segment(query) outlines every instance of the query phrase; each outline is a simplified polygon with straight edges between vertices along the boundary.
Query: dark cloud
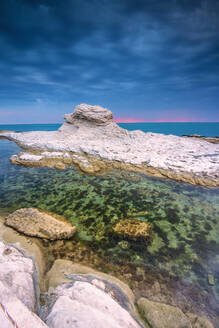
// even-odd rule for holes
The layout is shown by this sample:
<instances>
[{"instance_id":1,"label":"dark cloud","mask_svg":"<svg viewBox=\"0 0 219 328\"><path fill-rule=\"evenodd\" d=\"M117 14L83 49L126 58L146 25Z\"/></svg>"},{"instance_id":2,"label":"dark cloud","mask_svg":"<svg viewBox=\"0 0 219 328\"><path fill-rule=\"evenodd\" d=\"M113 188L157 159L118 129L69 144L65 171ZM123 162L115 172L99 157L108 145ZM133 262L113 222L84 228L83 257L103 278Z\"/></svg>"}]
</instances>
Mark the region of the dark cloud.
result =
<instances>
[{"instance_id":1,"label":"dark cloud","mask_svg":"<svg viewBox=\"0 0 219 328\"><path fill-rule=\"evenodd\" d=\"M44 110L60 112L68 110L63 108L82 102L96 103L108 106L114 110L118 116L128 115L135 109L135 115L146 119L151 115L151 111L180 110L196 113L198 119L204 115L207 119L219 119L218 113L219 75L219 2L215 0L174 0L164 1L142 0L13 0L1 0L0 5L0 100L0 117L5 108L17 108L18 112L22 107L39 108L39 116Z\"/></svg>"}]
</instances>

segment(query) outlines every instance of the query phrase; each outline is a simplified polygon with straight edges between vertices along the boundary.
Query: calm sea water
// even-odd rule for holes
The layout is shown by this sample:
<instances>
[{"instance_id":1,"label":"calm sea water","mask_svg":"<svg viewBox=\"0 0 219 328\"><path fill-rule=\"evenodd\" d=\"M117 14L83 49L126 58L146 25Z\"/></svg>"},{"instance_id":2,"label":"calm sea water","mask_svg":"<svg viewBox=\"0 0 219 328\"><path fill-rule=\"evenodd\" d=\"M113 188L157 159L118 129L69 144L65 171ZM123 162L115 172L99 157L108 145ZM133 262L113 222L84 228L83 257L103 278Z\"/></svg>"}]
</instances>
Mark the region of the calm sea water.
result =
<instances>
[{"instance_id":1,"label":"calm sea water","mask_svg":"<svg viewBox=\"0 0 219 328\"><path fill-rule=\"evenodd\" d=\"M198 294L194 296L196 305L204 306L205 311L215 319L219 315L216 304L219 300L219 189L204 188L183 183L149 177L143 175L118 171L113 171L103 176L82 175L76 169L59 170L44 168L33 168L11 165L9 160L11 155L18 153L20 149L17 145L7 140L0 140L0 216L10 213L19 208L28 207L34 207L53 212L64 216L77 226L79 242L85 243L108 261L118 265L122 273L126 267L125 274L131 274L131 283L138 284L143 296L147 295L148 289L152 282L148 283L150 268L159 273L165 271L171 276L177 277L186 283L197 286ZM120 124L126 128L165 133L184 134L194 133L211 136L218 135L219 123L186 123L185 128L183 123L165 124L139 123L137 124ZM122 240L112 235L112 226L122 218L126 218L150 222L153 226L153 240L151 244ZM0 129L21 131L40 130L55 130L61 125L53 124L41 125L1 125ZM192 297L184 285L183 293L187 292L186 298ZM179 294L179 288L176 282L176 301ZM159 277L164 277L163 272ZM142 269L145 273L141 275Z\"/></svg>"},{"instance_id":2,"label":"calm sea water","mask_svg":"<svg viewBox=\"0 0 219 328\"><path fill-rule=\"evenodd\" d=\"M119 127L120 126L128 130L141 130L145 132L161 133L166 135L171 134L175 135L180 136L184 134L198 134L204 136L219 136L219 122L205 122L201 123L199 122L195 123L191 122L189 123L119 123ZM26 131L41 131L39 130L50 131L57 130L62 124L19 124L17 125L0 125L0 130Z\"/></svg>"}]
</instances>

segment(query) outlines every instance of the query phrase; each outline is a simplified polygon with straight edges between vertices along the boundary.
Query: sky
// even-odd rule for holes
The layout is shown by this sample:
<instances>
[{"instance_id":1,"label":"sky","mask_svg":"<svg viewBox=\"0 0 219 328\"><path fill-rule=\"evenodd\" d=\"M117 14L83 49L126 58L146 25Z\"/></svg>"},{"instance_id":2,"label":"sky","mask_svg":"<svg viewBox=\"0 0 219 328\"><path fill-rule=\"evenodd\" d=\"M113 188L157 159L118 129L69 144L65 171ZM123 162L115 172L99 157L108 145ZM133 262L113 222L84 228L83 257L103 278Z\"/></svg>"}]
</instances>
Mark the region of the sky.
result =
<instances>
[{"instance_id":1,"label":"sky","mask_svg":"<svg viewBox=\"0 0 219 328\"><path fill-rule=\"evenodd\" d=\"M0 0L0 124L33 123L60 123L64 114L72 112L75 106L81 103L104 106L112 111L116 121L130 122L135 121L156 122L219 121L219 0Z\"/></svg>"}]
</instances>

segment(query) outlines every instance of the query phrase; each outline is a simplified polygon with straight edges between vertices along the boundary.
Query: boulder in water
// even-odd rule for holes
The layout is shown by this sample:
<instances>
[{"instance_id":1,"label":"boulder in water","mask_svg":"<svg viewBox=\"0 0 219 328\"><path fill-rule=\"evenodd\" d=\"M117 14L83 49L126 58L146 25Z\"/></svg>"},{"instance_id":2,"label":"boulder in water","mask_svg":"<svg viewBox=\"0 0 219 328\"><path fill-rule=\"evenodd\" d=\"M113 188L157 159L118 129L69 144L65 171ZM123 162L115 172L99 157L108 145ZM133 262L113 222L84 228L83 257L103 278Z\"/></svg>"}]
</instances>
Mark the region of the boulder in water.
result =
<instances>
[{"instance_id":1,"label":"boulder in water","mask_svg":"<svg viewBox=\"0 0 219 328\"><path fill-rule=\"evenodd\" d=\"M24 208L15 211L6 218L5 224L12 227L18 231L24 233L25 235L37 237L50 240L67 239L71 238L76 232L76 227L74 226L68 221L63 217L58 215L43 211L33 208Z\"/></svg>"}]
</instances>

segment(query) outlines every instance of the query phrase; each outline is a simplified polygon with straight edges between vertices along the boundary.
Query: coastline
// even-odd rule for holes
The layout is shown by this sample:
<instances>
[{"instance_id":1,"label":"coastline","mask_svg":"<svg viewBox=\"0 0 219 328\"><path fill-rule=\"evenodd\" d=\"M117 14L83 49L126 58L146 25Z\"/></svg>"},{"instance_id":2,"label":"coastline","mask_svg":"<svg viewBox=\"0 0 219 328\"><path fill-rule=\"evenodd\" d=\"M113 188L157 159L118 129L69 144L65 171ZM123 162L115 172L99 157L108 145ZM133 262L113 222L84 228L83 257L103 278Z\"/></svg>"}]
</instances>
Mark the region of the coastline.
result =
<instances>
[{"instance_id":1,"label":"coastline","mask_svg":"<svg viewBox=\"0 0 219 328\"><path fill-rule=\"evenodd\" d=\"M12 164L37 167L45 166L60 169L66 169L67 167L76 166L83 172L90 174L100 174L113 168L134 172L138 172L162 178L167 178L192 184L210 187L219 187L219 146L217 138L204 138L200 136L182 137L149 132L145 133L139 130L133 131L129 131L122 128L113 122L113 116L110 110L97 106L93 106L82 104L75 107L74 113L64 115L65 123L56 131L42 131L24 132L0 131L0 138L4 138L14 142L25 151L11 157Z\"/></svg>"},{"instance_id":2,"label":"coastline","mask_svg":"<svg viewBox=\"0 0 219 328\"><path fill-rule=\"evenodd\" d=\"M34 149L34 150L27 149L27 151L12 156L10 160L12 164L30 167L42 167L53 168L61 170L73 167L86 174L104 174L113 169L119 169L119 170L144 174L148 176L153 176L159 178L170 179L178 181L206 187L219 187L219 178L204 176L184 171L179 172L172 170L165 169L148 166L145 164L141 165L137 165L116 161L109 161L97 158L97 157L74 153L63 152L52 152L54 151L47 152ZM20 147L25 148L18 143L17 143Z\"/></svg>"}]
</instances>

